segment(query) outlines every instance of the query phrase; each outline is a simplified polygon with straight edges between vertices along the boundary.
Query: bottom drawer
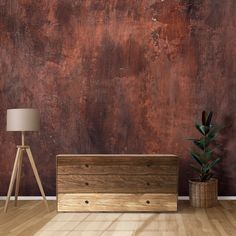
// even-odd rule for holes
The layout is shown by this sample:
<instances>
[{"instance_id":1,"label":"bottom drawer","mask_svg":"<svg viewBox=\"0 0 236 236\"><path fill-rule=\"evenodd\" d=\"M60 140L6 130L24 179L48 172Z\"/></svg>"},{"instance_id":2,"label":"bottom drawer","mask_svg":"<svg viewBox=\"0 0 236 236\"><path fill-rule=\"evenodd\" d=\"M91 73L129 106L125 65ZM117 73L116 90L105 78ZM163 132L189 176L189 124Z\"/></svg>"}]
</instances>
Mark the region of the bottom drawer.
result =
<instances>
[{"instance_id":1,"label":"bottom drawer","mask_svg":"<svg viewBox=\"0 0 236 236\"><path fill-rule=\"evenodd\" d=\"M120 212L123 211L130 212L134 211L153 212L177 211L177 194L119 194L95 193L68 193L64 194L59 192L57 202L59 212L85 212L89 211L96 212L100 211L103 212L111 211L112 212L116 211Z\"/></svg>"}]
</instances>

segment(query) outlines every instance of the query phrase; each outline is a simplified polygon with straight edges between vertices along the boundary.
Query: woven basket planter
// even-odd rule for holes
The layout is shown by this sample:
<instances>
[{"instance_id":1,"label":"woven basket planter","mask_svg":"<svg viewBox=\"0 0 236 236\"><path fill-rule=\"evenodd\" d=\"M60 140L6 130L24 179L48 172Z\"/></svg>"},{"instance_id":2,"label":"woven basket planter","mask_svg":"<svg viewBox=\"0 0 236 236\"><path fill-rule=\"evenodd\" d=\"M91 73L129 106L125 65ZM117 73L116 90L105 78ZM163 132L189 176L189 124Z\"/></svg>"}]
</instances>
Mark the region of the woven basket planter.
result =
<instances>
[{"instance_id":1,"label":"woven basket planter","mask_svg":"<svg viewBox=\"0 0 236 236\"><path fill-rule=\"evenodd\" d=\"M189 180L189 192L190 202L191 206L195 207L204 208L212 207L216 205L217 204L218 188L218 180L214 178L212 178L212 179L206 182L200 182L196 180Z\"/></svg>"}]
</instances>

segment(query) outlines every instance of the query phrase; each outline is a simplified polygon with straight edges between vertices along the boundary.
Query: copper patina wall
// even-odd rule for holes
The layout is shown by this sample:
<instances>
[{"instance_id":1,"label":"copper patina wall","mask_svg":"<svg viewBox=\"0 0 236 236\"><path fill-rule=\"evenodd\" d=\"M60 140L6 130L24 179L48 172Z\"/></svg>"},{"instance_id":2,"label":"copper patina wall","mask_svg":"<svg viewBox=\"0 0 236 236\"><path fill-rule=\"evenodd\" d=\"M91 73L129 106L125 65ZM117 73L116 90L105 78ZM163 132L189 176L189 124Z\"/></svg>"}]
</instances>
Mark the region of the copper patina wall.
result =
<instances>
[{"instance_id":1,"label":"copper patina wall","mask_svg":"<svg viewBox=\"0 0 236 236\"><path fill-rule=\"evenodd\" d=\"M189 166L190 161L188 150L190 146L185 137L195 135L194 124L200 117L202 109L213 110L215 114L215 121L226 126L220 137L223 160L217 170L220 186L220 195L236 195L236 167L235 163L236 139L235 115L236 93L236 0L139 0L59 0L0 0L0 142L1 146L0 165L0 195L6 195L15 156L15 145L20 143L20 134L5 131L6 109L18 107L38 107L41 114L41 129L39 133L28 133L27 140L31 146L47 195L55 195L55 155L59 153L173 153L181 156L179 195L188 194L188 180L193 174ZM27 160L24 160L21 195L39 195L39 192Z\"/></svg>"}]
</instances>

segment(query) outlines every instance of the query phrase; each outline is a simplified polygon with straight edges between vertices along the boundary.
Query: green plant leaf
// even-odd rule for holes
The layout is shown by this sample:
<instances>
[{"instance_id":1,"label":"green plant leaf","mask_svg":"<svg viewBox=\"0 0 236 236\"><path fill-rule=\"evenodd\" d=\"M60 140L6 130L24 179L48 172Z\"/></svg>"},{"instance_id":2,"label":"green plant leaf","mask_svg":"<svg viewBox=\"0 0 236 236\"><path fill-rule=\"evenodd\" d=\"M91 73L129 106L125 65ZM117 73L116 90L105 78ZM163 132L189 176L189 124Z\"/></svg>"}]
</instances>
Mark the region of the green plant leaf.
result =
<instances>
[{"instance_id":1,"label":"green plant leaf","mask_svg":"<svg viewBox=\"0 0 236 236\"><path fill-rule=\"evenodd\" d=\"M209 171L208 166L209 166L208 162L207 164L204 164L202 168L202 172L203 174L207 174Z\"/></svg>"},{"instance_id":2,"label":"green plant leaf","mask_svg":"<svg viewBox=\"0 0 236 236\"><path fill-rule=\"evenodd\" d=\"M209 111L209 113L206 120L206 124L205 125L209 127L210 126L213 114L212 110L210 113Z\"/></svg>"},{"instance_id":3,"label":"green plant leaf","mask_svg":"<svg viewBox=\"0 0 236 236\"><path fill-rule=\"evenodd\" d=\"M206 166L204 169L206 170L204 171L208 171L212 169L216 164L220 162L220 160L222 159L218 158L216 159L207 165Z\"/></svg>"},{"instance_id":4,"label":"green plant leaf","mask_svg":"<svg viewBox=\"0 0 236 236\"><path fill-rule=\"evenodd\" d=\"M208 174L203 174L201 177L201 182L204 182L209 180L213 175L212 173L206 173Z\"/></svg>"},{"instance_id":5,"label":"green plant leaf","mask_svg":"<svg viewBox=\"0 0 236 236\"><path fill-rule=\"evenodd\" d=\"M199 153L195 151L191 150L190 149L190 154L193 156L197 157L200 161L202 165L207 164L208 160L205 156L203 151L203 153Z\"/></svg>"},{"instance_id":6,"label":"green plant leaf","mask_svg":"<svg viewBox=\"0 0 236 236\"><path fill-rule=\"evenodd\" d=\"M201 135L198 139L194 138L188 138L187 140L191 141L199 150L196 151L190 150L190 154L192 159L194 159L195 163L196 164L192 165L191 166L195 172L196 171L199 175L199 179L202 181L206 181L210 179L213 175L211 171L211 170L216 164L220 162L220 158L216 155L213 156L217 156L213 159L212 158L214 152L214 148L216 148L217 144L218 143L213 142L213 150L210 145L217 135L222 128L222 127L215 126L212 122L213 113L212 111L208 112L204 111L202 111L202 123L197 123L195 124L195 128L199 131Z\"/></svg>"},{"instance_id":7,"label":"green plant leaf","mask_svg":"<svg viewBox=\"0 0 236 236\"><path fill-rule=\"evenodd\" d=\"M197 123L196 122L195 126L200 133L204 135L205 135L205 130L201 127L203 127L205 126Z\"/></svg>"},{"instance_id":8,"label":"green plant leaf","mask_svg":"<svg viewBox=\"0 0 236 236\"><path fill-rule=\"evenodd\" d=\"M185 139L190 141L197 140L199 139L191 138L185 138Z\"/></svg>"},{"instance_id":9,"label":"green plant leaf","mask_svg":"<svg viewBox=\"0 0 236 236\"><path fill-rule=\"evenodd\" d=\"M210 180L213 176L212 172L211 174L210 172L207 176L206 181Z\"/></svg>"},{"instance_id":10,"label":"green plant leaf","mask_svg":"<svg viewBox=\"0 0 236 236\"><path fill-rule=\"evenodd\" d=\"M201 139L197 140L193 140L193 142L196 146L202 150L205 150L209 145L211 140L206 137L202 137Z\"/></svg>"},{"instance_id":11,"label":"green plant leaf","mask_svg":"<svg viewBox=\"0 0 236 236\"><path fill-rule=\"evenodd\" d=\"M201 173L201 169L200 169L195 166L191 164L190 167L191 165L192 169L198 173Z\"/></svg>"},{"instance_id":12,"label":"green plant leaf","mask_svg":"<svg viewBox=\"0 0 236 236\"><path fill-rule=\"evenodd\" d=\"M211 141L206 137L204 137L200 139L190 138L186 138L186 140L190 141L194 144L199 148L202 150L203 150L209 145L209 141Z\"/></svg>"},{"instance_id":13,"label":"green plant leaf","mask_svg":"<svg viewBox=\"0 0 236 236\"><path fill-rule=\"evenodd\" d=\"M223 127L213 127L209 132L207 136L209 139L213 140L217 135L222 128Z\"/></svg>"},{"instance_id":14,"label":"green plant leaf","mask_svg":"<svg viewBox=\"0 0 236 236\"><path fill-rule=\"evenodd\" d=\"M199 141L201 140L193 140L193 142L196 146L202 150L204 150L204 148L201 142Z\"/></svg>"},{"instance_id":15,"label":"green plant leaf","mask_svg":"<svg viewBox=\"0 0 236 236\"><path fill-rule=\"evenodd\" d=\"M209 127L208 127L204 125L199 124L195 124L195 126L200 133L204 135L206 135L209 131Z\"/></svg>"},{"instance_id":16,"label":"green plant leaf","mask_svg":"<svg viewBox=\"0 0 236 236\"><path fill-rule=\"evenodd\" d=\"M207 148L211 142L211 141L208 137L204 137L200 139L200 141L205 148Z\"/></svg>"},{"instance_id":17,"label":"green plant leaf","mask_svg":"<svg viewBox=\"0 0 236 236\"><path fill-rule=\"evenodd\" d=\"M202 111L202 124L205 125L206 123L206 111L204 111L206 110Z\"/></svg>"},{"instance_id":18,"label":"green plant leaf","mask_svg":"<svg viewBox=\"0 0 236 236\"><path fill-rule=\"evenodd\" d=\"M210 159L212 155L213 151L212 149L208 149L210 150L206 150L202 155L204 159L206 162L204 163L207 163Z\"/></svg>"},{"instance_id":19,"label":"green plant leaf","mask_svg":"<svg viewBox=\"0 0 236 236\"><path fill-rule=\"evenodd\" d=\"M216 159L209 164L209 171L211 169L222 160L220 159L222 158L218 158Z\"/></svg>"},{"instance_id":20,"label":"green plant leaf","mask_svg":"<svg viewBox=\"0 0 236 236\"><path fill-rule=\"evenodd\" d=\"M190 151L191 156L201 167L203 164L198 154L192 151Z\"/></svg>"}]
</instances>

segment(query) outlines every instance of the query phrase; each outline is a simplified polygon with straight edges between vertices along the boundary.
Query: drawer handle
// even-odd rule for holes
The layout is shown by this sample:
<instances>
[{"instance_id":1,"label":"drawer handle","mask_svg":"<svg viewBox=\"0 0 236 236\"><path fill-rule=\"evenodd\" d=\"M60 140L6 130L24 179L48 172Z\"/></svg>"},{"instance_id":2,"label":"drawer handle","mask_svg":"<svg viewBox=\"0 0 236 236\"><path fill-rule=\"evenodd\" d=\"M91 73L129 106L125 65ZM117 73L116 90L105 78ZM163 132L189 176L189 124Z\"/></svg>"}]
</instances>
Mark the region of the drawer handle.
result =
<instances>
[{"instance_id":1,"label":"drawer handle","mask_svg":"<svg viewBox=\"0 0 236 236\"><path fill-rule=\"evenodd\" d=\"M145 202L148 204L150 204L150 201L148 200Z\"/></svg>"},{"instance_id":2,"label":"drawer handle","mask_svg":"<svg viewBox=\"0 0 236 236\"><path fill-rule=\"evenodd\" d=\"M150 186L150 183L148 181L147 184L146 182L147 186Z\"/></svg>"},{"instance_id":3,"label":"drawer handle","mask_svg":"<svg viewBox=\"0 0 236 236\"><path fill-rule=\"evenodd\" d=\"M89 201L87 200L85 200L85 204L89 204Z\"/></svg>"},{"instance_id":4,"label":"drawer handle","mask_svg":"<svg viewBox=\"0 0 236 236\"><path fill-rule=\"evenodd\" d=\"M88 168L90 166L87 164L85 164L85 167Z\"/></svg>"},{"instance_id":5,"label":"drawer handle","mask_svg":"<svg viewBox=\"0 0 236 236\"><path fill-rule=\"evenodd\" d=\"M151 164L147 164L147 167L151 167Z\"/></svg>"},{"instance_id":6,"label":"drawer handle","mask_svg":"<svg viewBox=\"0 0 236 236\"><path fill-rule=\"evenodd\" d=\"M87 182L84 184L87 186L90 184Z\"/></svg>"}]
</instances>

